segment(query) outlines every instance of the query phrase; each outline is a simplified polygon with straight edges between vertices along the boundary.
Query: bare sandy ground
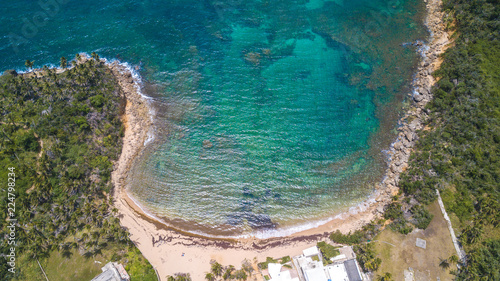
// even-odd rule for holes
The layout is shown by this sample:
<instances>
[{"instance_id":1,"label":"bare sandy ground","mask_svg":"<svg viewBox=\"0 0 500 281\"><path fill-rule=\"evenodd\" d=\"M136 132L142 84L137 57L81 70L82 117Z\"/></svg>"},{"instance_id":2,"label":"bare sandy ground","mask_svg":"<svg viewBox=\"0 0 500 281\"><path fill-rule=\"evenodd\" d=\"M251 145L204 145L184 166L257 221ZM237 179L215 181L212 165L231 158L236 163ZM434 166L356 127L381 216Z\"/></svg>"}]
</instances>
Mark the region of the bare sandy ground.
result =
<instances>
[{"instance_id":1,"label":"bare sandy ground","mask_svg":"<svg viewBox=\"0 0 500 281\"><path fill-rule=\"evenodd\" d=\"M116 63L107 64L118 79L127 100L125 114L121 117L126 129L124 139L123 149L112 176L114 187L115 206L119 211L121 225L129 230L131 239L155 268L161 280L166 280L166 276L180 272L189 273L194 281L204 280L205 273L210 270L209 262L213 259L224 265L231 264L239 268L244 258L253 261L255 257L261 262L268 256L276 258L289 255L299 255L303 249L316 244L320 240L327 239L329 233L337 229L344 233L358 229L380 215L383 207L397 191L397 177L389 183L382 182L376 194L359 207L358 213L347 213L321 226L304 231L285 237L261 240L253 238L233 240L215 239L206 238L183 233L158 222L148 216L130 198L125 190L125 181L133 161L143 150L144 144L148 137L149 128L153 126L149 113L148 101L140 95L138 85L126 68ZM440 62L438 55L444 51L449 42L442 23L441 0L428 0L427 5L428 12L427 23L433 34L433 39L426 54L428 60L423 64L417 75L417 79L427 79L430 84L435 83L427 67L435 70ZM394 175L395 171L388 168L388 172Z\"/></svg>"}]
</instances>

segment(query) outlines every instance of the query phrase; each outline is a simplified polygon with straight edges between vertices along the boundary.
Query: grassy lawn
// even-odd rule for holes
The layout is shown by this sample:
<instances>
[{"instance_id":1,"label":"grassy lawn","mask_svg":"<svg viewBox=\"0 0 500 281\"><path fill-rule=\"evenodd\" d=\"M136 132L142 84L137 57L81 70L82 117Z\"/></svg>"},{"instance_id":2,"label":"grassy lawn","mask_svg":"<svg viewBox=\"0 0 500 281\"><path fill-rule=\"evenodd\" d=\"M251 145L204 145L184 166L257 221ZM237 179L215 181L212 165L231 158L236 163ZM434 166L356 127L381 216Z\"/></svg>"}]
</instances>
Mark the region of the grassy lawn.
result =
<instances>
[{"instance_id":1,"label":"grassy lawn","mask_svg":"<svg viewBox=\"0 0 500 281\"><path fill-rule=\"evenodd\" d=\"M52 252L49 258L40 260L40 263L46 273L49 280L55 280L68 281L72 280L79 281L88 281L101 273L101 267L105 265L105 260L103 257L89 258L88 259L82 256L74 250L72 250L71 258L63 257L60 252ZM47 281L46 280L37 262L23 256L20 260L19 268L22 273L17 280ZM95 263L94 260L102 261L102 264Z\"/></svg>"},{"instance_id":2,"label":"grassy lawn","mask_svg":"<svg viewBox=\"0 0 500 281\"><path fill-rule=\"evenodd\" d=\"M90 280L102 272L100 268L108 262L107 258L100 255L94 258L86 258L73 251L70 258L63 257L60 252L54 252L49 259L44 261L43 266L49 280L59 280L63 281L78 280ZM102 263L96 263L95 261L98 261Z\"/></svg>"},{"instance_id":3,"label":"grassy lawn","mask_svg":"<svg viewBox=\"0 0 500 281\"><path fill-rule=\"evenodd\" d=\"M122 246L116 245L108 245L100 254L93 257L87 258L83 256L75 249L71 250L70 256L64 256L58 251L53 251L48 259L39 260L49 280L68 281L88 281L95 277L101 273L101 267L111 261L118 261L124 265L132 280L143 281L157 281L156 275L149 264L135 247L128 250ZM23 255L19 260L19 268L22 273L16 280L21 280L46 281L46 280L36 260L29 260Z\"/></svg>"},{"instance_id":4,"label":"grassy lawn","mask_svg":"<svg viewBox=\"0 0 500 281\"><path fill-rule=\"evenodd\" d=\"M415 280L437 280L438 276L442 281L447 280L453 280L453 275L449 274L450 269L456 269L454 264L448 269L442 269L439 265L441 259L445 259L456 253L451 238L447 225L436 201L427 207L430 212L434 214L434 218L426 230L415 230L406 236L395 232L387 228L378 235L374 240L383 241L396 245L394 247L385 243L374 242L378 257L382 258L382 263L376 274L381 275L386 272L390 272L395 280L404 280L404 270L410 267L414 270ZM422 249L415 246L416 238L420 238L426 240L426 249Z\"/></svg>"}]
</instances>

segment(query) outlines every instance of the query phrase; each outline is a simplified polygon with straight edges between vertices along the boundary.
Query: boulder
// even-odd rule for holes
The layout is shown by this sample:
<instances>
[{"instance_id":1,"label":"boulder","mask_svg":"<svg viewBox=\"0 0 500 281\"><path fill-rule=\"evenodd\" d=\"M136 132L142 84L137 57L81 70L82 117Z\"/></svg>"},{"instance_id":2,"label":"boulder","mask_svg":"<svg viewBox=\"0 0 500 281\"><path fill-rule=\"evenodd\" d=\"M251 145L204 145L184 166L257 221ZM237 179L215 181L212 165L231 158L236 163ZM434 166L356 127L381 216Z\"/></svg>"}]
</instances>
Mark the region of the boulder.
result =
<instances>
[{"instance_id":1,"label":"boulder","mask_svg":"<svg viewBox=\"0 0 500 281\"><path fill-rule=\"evenodd\" d=\"M413 96L413 99L417 102L419 102L423 100L424 98L424 96L423 95L419 93L415 93Z\"/></svg>"},{"instance_id":2,"label":"boulder","mask_svg":"<svg viewBox=\"0 0 500 281\"><path fill-rule=\"evenodd\" d=\"M202 144L203 147L206 148L212 148L213 146L212 142L211 142L208 140L204 140Z\"/></svg>"},{"instance_id":3,"label":"boulder","mask_svg":"<svg viewBox=\"0 0 500 281\"><path fill-rule=\"evenodd\" d=\"M411 145L411 143L405 138L402 140L404 147L410 147Z\"/></svg>"},{"instance_id":4,"label":"boulder","mask_svg":"<svg viewBox=\"0 0 500 281\"><path fill-rule=\"evenodd\" d=\"M409 131L405 131L404 134L405 132L405 136L407 140L411 142L412 140L413 142L414 136L413 132Z\"/></svg>"},{"instance_id":5,"label":"boulder","mask_svg":"<svg viewBox=\"0 0 500 281\"><path fill-rule=\"evenodd\" d=\"M393 146L395 150L401 150L402 146L401 142L400 141L396 141L398 142L395 142Z\"/></svg>"},{"instance_id":6,"label":"boulder","mask_svg":"<svg viewBox=\"0 0 500 281\"><path fill-rule=\"evenodd\" d=\"M6 70L4 73L4 75L10 75L14 77L15 77L19 74L15 71L17 70Z\"/></svg>"},{"instance_id":7,"label":"boulder","mask_svg":"<svg viewBox=\"0 0 500 281\"><path fill-rule=\"evenodd\" d=\"M429 92L427 88L425 87L423 86L425 85L421 85L421 87L417 90L420 94L425 95L429 94Z\"/></svg>"}]
</instances>

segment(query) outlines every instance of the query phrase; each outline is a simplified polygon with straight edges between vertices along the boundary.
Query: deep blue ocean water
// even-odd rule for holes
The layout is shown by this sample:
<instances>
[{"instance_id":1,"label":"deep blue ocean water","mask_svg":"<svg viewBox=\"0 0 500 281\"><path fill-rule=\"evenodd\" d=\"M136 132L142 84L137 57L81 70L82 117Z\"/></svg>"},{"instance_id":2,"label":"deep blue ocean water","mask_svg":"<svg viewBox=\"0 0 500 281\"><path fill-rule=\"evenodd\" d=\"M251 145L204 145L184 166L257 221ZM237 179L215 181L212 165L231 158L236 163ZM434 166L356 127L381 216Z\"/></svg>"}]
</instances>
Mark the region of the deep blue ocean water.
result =
<instances>
[{"instance_id":1,"label":"deep blue ocean water","mask_svg":"<svg viewBox=\"0 0 500 281\"><path fill-rule=\"evenodd\" d=\"M129 183L129 191L148 212L181 229L212 235L262 234L302 228L333 216L364 200L373 192L374 184L381 181L386 166L383 152L395 137L394 129L418 58L415 48L402 44L425 39L427 35L422 23L424 4L415 0L362 0L244 1L240 0L170 1L76 1L72 0L2 1L0 5L0 69L24 69L25 59L35 60L35 67L58 64L60 56L72 58L76 52L96 52L102 57L124 61L136 66L146 82L144 92L154 97L155 139L136 162Z\"/></svg>"}]
</instances>

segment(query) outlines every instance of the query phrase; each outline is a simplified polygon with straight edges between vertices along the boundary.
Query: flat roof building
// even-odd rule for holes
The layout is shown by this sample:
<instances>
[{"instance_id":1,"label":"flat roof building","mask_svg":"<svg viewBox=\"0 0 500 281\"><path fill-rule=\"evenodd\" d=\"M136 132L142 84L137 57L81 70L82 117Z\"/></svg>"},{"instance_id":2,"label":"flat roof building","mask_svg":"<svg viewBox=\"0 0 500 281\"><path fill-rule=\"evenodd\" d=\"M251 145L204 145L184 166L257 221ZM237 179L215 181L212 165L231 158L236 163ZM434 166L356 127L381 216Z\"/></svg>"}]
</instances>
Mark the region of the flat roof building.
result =
<instances>
[{"instance_id":1,"label":"flat roof building","mask_svg":"<svg viewBox=\"0 0 500 281\"><path fill-rule=\"evenodd\" d=\"M330 260L334 263L324 266L322 256L317 247L313 247L303 250L303 255L297 256L293 258L294 264L299 274L299 279L302 281L363 281L359 267L355 259L355 255L351 247L344 247L339 250L342 253Z\"/></svg>"},{"instance_id":2,"label":"flat roof building","mask_svg":"<svg viewBox=\"0 0 500 281\"><path fill-rule=\"evenodd\" d=\"M326 275L323 267L318 267L314 268L308 269L304 271L304 274L306 281L328 281L328 279Z\"/></svg>"},{"instance_id":3,"label":"flat roof building","mask_svg":"<svg viewBox=\"0 0 500 281\"><path fill-rule=\"evenodd\" d=\"M100 269L104 272L92 279L91 281L130 281L130 278L128 274L125 270L123 266L120 264L112 262L110 262Z\"/></svg>"},{"instance_id":4,"label":"flat roof building","mask_svg":"<svg viewBox=\"0 0 500 281\"><path fill-rule=\"evenodd\" d=\"M331 281L350 281L345 267L343 263L339 263L341 264L336 264L327 266L328 273Z\"/></svg>"},{"instance_id":5,"label":"flat roof building","mask_svg":"<svg viewBox=\"0 0 500 281\"><path fill-rule=\"evenodd\" d=\"M269 263L268 266L268 272L271 278L269 281L299 281L299 278L296 277L292 278L292 277L289 270L282 270L282 265L277 263Z\"/></svg>"},{"instance_id":6,"label":"flat roof building","mask_svg":"<svg viewBox=\"0 0 500 281\"><path fill-rule=\"evenodd\" d=\"M351 259L344 262L344 265L346 269L349 279L349 281L362 281L362 276L361 278L360 270L357 263L355 259Z\"/></svg>"},{"instance_id":7,"label":"flat roof building","mask_svg":"<svg viewBox=\"0 0 500 281\"><path fill-rule=\"evenodd\" d=\"M308 248L303 250L303 254L305 257L320 256L320 252L318 248L315 246Z\"/></svg>"}]
</instances>

